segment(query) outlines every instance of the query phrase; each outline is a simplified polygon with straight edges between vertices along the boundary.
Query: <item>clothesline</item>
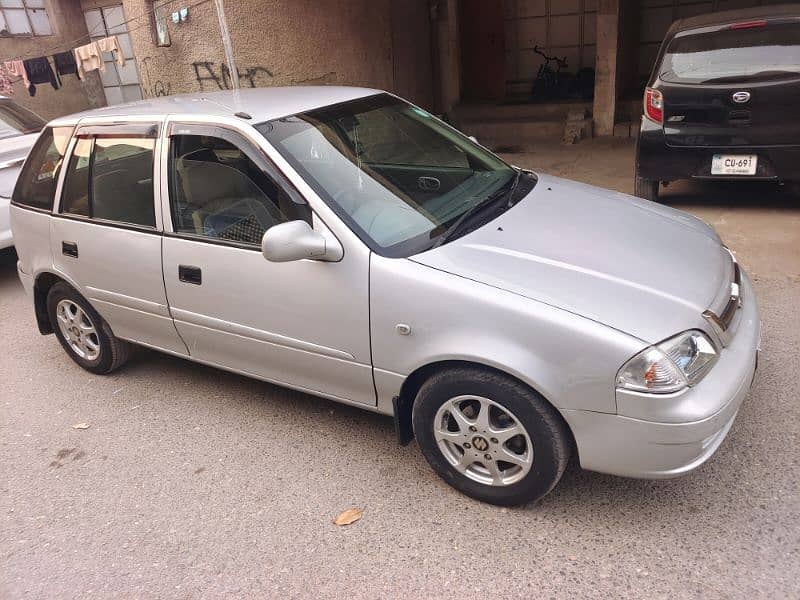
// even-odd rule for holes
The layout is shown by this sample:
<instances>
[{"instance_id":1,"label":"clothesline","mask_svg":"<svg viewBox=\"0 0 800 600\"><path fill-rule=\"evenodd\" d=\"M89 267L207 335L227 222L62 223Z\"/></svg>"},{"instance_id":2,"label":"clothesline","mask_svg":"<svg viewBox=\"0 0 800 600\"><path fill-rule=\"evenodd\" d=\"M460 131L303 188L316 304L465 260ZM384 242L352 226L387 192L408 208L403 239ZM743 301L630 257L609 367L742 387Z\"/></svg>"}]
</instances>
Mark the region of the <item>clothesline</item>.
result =
<instances>
[{"instance_id":1,"label":"clothesline","mask_svg":"<svg viewBox=\"0 0 800 600\"><path fill-rule=\"evenodd\" d=\"M73 50L79 42L89 40L95 34L102 23L100 23L89 32L69 42L59 44L44 50L8 58L0 59L0 64L6 62L14 60L22 60L62 53L68 51ZM150 16L165 7L183 0L165 0L163 3L137 16L116 24L112 27L119 27ZM192 8L209 2L212 0L199 0L199 1L185 8ZM137 27L128 29L126 33L130 33L149 25L149 23L143 23Z\"/></svg>"},{"instance_id":2,"label":"clothesline","mask_svg":"<svg viewBox=\"0 0 800 600\"><path fill-rule=\"evenodd\" d=\"M48 55L22 60L7 61L0 64L0 94L9 95L14 93L11 76L20 76L31 97L36 95L36 84L50 83L55 90L61 87L60 76L73 74L84 80L87 72L96 70L105 71L104 53L110 53L120 67L125 67L125 57L117 36L109 36L52 56L56 68L54 73Z\"/></svg>"}]
</instances>

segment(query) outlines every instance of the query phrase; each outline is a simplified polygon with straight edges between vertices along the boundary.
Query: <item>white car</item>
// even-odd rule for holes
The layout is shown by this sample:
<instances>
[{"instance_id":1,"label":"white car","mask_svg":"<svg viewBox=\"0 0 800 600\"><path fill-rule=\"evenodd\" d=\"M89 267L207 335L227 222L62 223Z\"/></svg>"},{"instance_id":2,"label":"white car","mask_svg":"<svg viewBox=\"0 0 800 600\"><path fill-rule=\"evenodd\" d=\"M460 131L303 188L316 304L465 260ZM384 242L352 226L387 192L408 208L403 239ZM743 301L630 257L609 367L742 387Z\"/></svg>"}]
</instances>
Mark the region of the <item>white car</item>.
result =
<instances>
[{"instance_id":1,"label":"white car","mask_svg":"<svg viewBox=\"0 0 800 600\"><path fill-rule=\"evenodd\" d=\"M537 499L554 487L574 451L584 468L619 475L656 478L686 474L708 459L723 441L749 389L756 368L760 321L751 282L711 228L689 214L624 195L515 168L420 108L375 89L297 87L259 89L155 99L58 119L45 128L20 174L11 207L20 278L32 299L40 333L53 333L76 364L100 375L122 366L133 343L394 416L401 443L416 437L429 463L450 484L473 497L502 505Z\"/></svg>"},{"instance_id":2,"label":"white car","mask_svg":"<svg viewBox=\"0 0 800 600\"><path fill-rule=\"evenodd\" d=\"M10 225L9 206L14 187L24 161L46 122L34 113L18 105L9 98L0 96L0 250L13 246L13 238Z\"/></svg>"}]
</instances>

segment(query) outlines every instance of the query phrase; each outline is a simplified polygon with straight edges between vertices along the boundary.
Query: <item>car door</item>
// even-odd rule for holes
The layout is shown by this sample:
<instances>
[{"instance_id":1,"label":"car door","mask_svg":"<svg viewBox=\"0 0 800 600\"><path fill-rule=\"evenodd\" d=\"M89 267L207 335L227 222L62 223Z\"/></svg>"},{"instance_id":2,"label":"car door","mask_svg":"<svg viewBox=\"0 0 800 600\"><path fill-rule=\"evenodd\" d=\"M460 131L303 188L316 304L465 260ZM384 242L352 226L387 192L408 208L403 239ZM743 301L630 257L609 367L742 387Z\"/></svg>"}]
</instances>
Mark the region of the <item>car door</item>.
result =
<instances>
[{"instance_id":1,"label":"car door","mask_svg":"<svg viewBox=\"0 0 800 600\"><path fill-rule=\"evenodd\" d=\"M157 179L155 151L160 123L154 121L121 125L80 125L71 142L70 155L62 185L60 201L51 221L50 238L54 267L83 294L109 324L116 336L185 356L186 348L179 336L169 313L162 276L160 199L155 197L153 181Z\"/></svg>"},{"instance_id":2,"label":"car door","mask_svg":"<svg viewBox=\"0 0 800 600\"><path fill-rule=\"evenodd\" d=\"M168 149L163 186L169 190L169 203L165 203L164 278L174 322L194 359L337 399L374 405L376 401L371 368L368 314L368 253L347 253L339 263L305 260L283 263L268 262L261 253L261 240L265 231L277 223L302 219L326 236L332 233L266 155L256 138L245 130L210 124L171 122L164 143Z\"/></svg>"}]
</instances>

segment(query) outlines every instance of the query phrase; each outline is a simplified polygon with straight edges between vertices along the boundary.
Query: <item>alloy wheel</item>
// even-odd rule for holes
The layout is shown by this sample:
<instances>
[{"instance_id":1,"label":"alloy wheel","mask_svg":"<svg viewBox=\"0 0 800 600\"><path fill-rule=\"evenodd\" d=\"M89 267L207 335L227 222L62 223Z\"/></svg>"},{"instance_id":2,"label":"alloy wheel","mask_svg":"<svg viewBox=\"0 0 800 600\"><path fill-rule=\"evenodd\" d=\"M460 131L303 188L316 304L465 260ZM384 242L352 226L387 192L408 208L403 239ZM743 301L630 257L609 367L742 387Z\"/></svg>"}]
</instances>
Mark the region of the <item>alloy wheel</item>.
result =
<instances>
[{"instance_id":1,"label":"alloy wheel","mask_svg":"<svg viewBox=\"0 0 800 600\"><path fill-rule=\"evenodd\" d=\"M81 307L70 299L63 299L56 305L56 315L59 328L64 339L75 354L88 361L94 361L100 356L100 342L97 330L89 317Z\"/></svg>"},{"instance_id":2,"label":"alloy wheel","mask_svg":"<svg viewBox=\"0 0 800 600\"><path fill-rule=\"evenodd\" d=\"M472 395L462 395L450 399L439 408L435 416L433 432L439 450L452 467L474 481L490 486L506 486L518 482L526 476L533 464L533 447L529 434L521 422L509 409L490 399Z\"/></svg>"}]
</instances>

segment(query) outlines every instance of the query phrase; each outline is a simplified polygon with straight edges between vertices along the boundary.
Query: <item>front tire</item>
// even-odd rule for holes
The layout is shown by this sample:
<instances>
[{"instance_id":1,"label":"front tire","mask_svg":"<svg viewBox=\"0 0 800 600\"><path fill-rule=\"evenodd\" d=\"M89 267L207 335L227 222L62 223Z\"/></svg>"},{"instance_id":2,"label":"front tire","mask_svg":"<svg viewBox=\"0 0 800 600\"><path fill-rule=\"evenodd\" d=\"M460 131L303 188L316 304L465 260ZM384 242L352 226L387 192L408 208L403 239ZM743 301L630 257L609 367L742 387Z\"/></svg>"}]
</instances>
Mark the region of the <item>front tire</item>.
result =
<instances>
[{"instance_id":1,"label":"front tire","mask_svg":"<svg viewBox=\"0 0 800 600\"><path fill-rule=\"evenodd\" d=\"M415 435L425 457L433 469L450 485L469 496L488 503L500 505L517 505L536 501L551 491L562 476L570 455L570 436L567 426L556 410L541 396L517 380L491 370L478 368L458 368L437 373L422 385L414 402L412 418Z\"/></svg>"},{"instance_id":2,"label":"front tire","mask_svg":"<svg viewBox=\"0 0 800 600\"><path fill-rule=\"evenodd\" d=\"M646 179L641 177L637 174L635 178L634 194L636 196L649 201L658 202L659 198L659 181Z\"/></svg>"},{"instance_id":3,"label":"front tire","mask_svg":"<svg viewBox=\"0 0 800 600\"><path fill-rule=\"evenodd\" d=\"M47 311L55 334L67 354L81 367L95 374L108 374L125 363L129 355L129 344L115 337L108 325L86 300L73 288L63 281L52 286L47 297Z\"/></svg>"}]
</instances>

